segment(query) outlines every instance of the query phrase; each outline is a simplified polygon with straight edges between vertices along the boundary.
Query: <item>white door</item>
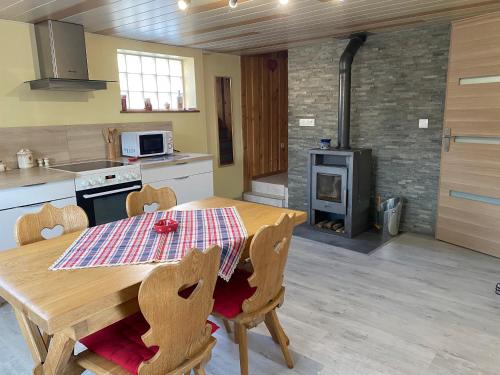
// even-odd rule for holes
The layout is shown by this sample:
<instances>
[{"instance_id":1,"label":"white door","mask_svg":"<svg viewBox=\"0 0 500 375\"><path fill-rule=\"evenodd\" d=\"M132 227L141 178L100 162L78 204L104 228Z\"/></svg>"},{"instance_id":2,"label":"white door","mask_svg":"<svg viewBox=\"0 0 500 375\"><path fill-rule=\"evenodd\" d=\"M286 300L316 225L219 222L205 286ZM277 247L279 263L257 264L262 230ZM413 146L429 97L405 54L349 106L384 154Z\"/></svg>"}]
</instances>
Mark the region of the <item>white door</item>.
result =
<instances>
[{"instance_id":1,"label":"white door","mask_svg":"<svg viewBox=\"0 0 500 375\"><path fill-rule=\"evenodd\" d=\"M182 177L151 183L150 184L153 188L169 187L174 191L177 197L177 203L180 204L202 199L213 196L213 173L205 173Z\"/></svg>"},{"instance_id":2,"label":"white door","mask_svg":"<svg viewBox=\"0 0 500 375\"><path fill-rule=\"evenodd\" d=\"M14 235L15 223L20 216L30 213L38 212L45 203L41 203L33 205L14 208L0 211L0 251L10 249L16 247L16 244ZM74 197L52 201L50 203L56 207L60 208L72 204L76 205L76 199Z\"/></svg>"}]
</instances>

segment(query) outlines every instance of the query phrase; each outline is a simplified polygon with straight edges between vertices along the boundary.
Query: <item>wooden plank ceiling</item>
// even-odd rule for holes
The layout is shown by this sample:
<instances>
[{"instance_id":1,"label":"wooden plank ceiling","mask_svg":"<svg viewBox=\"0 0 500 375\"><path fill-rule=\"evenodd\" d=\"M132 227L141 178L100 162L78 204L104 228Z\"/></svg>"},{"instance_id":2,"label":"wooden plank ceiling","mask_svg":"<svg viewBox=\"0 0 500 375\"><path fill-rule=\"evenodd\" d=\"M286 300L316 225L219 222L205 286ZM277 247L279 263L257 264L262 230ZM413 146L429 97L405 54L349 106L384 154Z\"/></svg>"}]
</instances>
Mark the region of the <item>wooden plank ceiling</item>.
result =
<instances>
[{"instance_id":1,"label":"wooden plank ceiling","mask_svg":"<svg viewBox=\"0 0 500 375\"><path fill-rule=\"evenodd\" d=\"M354 32L365 31L375 33L383 30L404 28L428 22L445 22L500 10L500 0L289 0L289 5L280 5L278 0L239 0L237 9L230 9L226 0L193 0L190 8L184 13L177 8L177 0L0 0L0 18L33 23L48 18L83 24L89 32L147 41L200 48L215 51L243 54L261 53L286 49L293 45L304 44L316 39L345 36Z\"/></svg>"}]
</instances>

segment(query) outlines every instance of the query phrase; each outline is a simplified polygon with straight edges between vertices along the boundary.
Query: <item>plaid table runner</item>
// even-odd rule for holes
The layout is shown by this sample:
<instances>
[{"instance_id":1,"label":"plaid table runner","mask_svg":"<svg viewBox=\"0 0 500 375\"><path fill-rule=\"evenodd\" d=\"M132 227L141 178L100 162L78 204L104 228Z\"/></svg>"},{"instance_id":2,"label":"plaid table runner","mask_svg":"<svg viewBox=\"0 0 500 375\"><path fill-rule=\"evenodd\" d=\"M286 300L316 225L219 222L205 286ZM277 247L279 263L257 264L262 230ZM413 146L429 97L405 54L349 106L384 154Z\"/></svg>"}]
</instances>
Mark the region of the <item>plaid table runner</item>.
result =
<instances>
[{"instance_id":1,"label":"plaid table runner","mask_svg":"<svg viewBox=\"0 0 500 375\"><path fill-rule=\"evenodd\" d=\"M228 281L235 269L245 245L248 234L235 207L228 207L186 211L163 211L146 214L90 228L84 231L80 236L49 269L54 270L64 270L160 262L170 262L177 261L184 256L187 251L192 248L204 249L215 244L219 245L222 250L221 262L219 276ZM152 226L161 219L175 219L179 224L177 231L169 234L157 234Z\"/></svg>"}]
</instances>

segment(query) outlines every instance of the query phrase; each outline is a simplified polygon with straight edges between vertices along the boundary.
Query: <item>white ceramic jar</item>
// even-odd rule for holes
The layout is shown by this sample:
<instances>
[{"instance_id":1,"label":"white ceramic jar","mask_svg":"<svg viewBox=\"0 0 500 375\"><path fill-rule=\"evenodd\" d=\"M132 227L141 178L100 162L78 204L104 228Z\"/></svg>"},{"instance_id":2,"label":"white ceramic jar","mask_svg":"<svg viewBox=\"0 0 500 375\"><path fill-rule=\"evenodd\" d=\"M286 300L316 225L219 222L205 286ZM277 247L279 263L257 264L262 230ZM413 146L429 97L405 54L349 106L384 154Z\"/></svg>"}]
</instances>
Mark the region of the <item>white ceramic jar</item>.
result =
<instances>
[{"instance_id":1,"label":"white ceramic jar","mask_svg":"<svg viewBox=\"0 0 500 375\"><path fill-rule=\"evenodd\" d=\"M31 168L34 166L34 162L33 153L31 150L27 149L21 149L21 150L17 152L18 165L20 169L24 169Z\"/></svg>"}]
</instances>

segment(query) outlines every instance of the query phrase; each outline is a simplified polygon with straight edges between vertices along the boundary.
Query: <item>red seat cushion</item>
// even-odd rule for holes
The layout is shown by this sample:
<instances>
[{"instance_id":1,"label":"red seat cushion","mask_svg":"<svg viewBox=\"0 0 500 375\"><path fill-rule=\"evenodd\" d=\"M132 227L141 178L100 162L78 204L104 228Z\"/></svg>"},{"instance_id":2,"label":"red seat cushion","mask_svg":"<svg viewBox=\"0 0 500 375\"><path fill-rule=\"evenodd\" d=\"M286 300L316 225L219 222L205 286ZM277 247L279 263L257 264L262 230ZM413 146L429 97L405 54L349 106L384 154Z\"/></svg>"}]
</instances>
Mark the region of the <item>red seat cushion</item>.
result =
<instances>
[{"instance_id":1,"label":"red seat cushion","mask_svg":"<svg viewBox=\"0 0 500 375\"><path fill-rule=\"evenodd\" d=\"M147 348L140 337L151 328L141 313L137 313L111 325L99 331L80 340L89 350L102 357L118 365L124 369L135 375L138 373L138 369L141 363L150 359L157 353L158 347ZM213 334L219 327L211 321L207 321L212 327Z\"/></svg>"},{"instance_id":2,"label":"red seat cushion","mask_svg":"<svg viewBox=\"0 0 500 375\"><path fill-rule=\"evenodd\" d=\"M248 283L247 279L251 276L250 272L244 270L236 269L229 282L227 282L219 278L217 281L216 287L214 293L214 305L213 310L217 313L229 319L234 318L242 312L242 305L245 300L249 298L255 293L256 289L251 287Z\"/></svg>"}]
</instances>

